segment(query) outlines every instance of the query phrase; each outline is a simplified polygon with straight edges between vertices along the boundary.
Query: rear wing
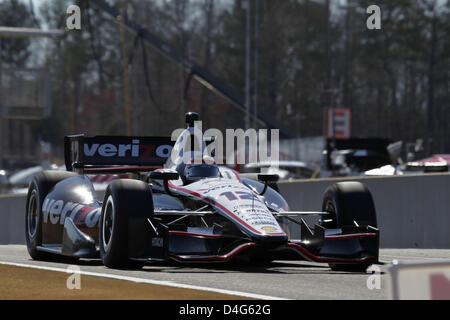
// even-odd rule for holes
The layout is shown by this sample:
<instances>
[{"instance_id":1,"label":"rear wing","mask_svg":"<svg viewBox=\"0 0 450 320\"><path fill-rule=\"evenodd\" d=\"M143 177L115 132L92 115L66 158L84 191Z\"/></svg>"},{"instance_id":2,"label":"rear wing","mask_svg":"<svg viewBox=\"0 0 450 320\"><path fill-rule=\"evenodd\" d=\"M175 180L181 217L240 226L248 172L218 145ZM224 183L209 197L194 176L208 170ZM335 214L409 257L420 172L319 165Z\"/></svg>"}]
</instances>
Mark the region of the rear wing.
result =
<instances>
[{"instance_id":1,"label":"rear wing","mask_svg":"<svg viewBox=\"0 0 450 320\"><path fill-rule=\"evenodd\" d=\"M101 136L87 137L81 134L65 136L64 141L64 151L65 163L67 171L76 171L81 173L94 174L123 173L131 172L150 171L162 167L167 159L170 155L174 143L170 137L141 137L119 136Z\"/></svg>"}]
</instances>

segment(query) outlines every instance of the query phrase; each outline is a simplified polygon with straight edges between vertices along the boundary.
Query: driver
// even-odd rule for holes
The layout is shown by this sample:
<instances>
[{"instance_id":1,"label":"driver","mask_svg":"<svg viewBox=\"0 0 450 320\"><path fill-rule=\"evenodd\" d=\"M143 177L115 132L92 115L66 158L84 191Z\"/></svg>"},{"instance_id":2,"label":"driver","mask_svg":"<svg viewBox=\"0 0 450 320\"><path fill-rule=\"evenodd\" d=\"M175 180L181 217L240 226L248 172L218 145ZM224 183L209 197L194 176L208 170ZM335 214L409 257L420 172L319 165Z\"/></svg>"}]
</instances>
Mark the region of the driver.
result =
<instances>
[{"instance_id":1,"label":"driver","mask_svg":"<svg viewBox=\"0 0 450 320\"><path fill-rule=\"evenodd\" d=\"M184 185L192 183L205 178L216 178L221 176L218 166L214 163L206 163L205 160L200 163L192 163L194 162L188 164L180 163L176 169L183 181Z\"/></svg>"}]
</instances>

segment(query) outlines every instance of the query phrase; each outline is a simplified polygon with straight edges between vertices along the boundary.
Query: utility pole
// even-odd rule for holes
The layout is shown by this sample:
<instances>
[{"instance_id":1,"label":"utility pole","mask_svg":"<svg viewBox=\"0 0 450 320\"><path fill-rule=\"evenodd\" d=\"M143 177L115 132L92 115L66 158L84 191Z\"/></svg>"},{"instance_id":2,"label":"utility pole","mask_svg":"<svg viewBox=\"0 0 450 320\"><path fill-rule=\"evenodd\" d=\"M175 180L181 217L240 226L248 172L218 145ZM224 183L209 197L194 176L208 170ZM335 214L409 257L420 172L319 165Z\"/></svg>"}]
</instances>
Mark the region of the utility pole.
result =
<instances>
[{"instance_id":1,"label":"utility pole","mask_svg":"<svg viewBox=\"0 0 450 320\"><path fill-rule=\"evenodd\" d=\"M330 4L329 0L326 0L326 69L326 89L328 93L327 94L327 103L329 107L331 104L331 94L329 91L331 88L331 67L330 46Z\"/></svg>"},{"instance_id":2,"label":"utility pole","mask_svg":"<svg viewBox=\"0 0 450 320\"><path fill-rule=\"evenodd\" d=\"M2 117L2 114L0 114L0 170L4 169L4 162L3 157L4 151L3 136L4 126L3 128L4 121ZM3 112L3 107L2 102L3 96L2 98L3 93L2 78L2 63L3 45L3 41L1 36L0 39L0 111Z\"/></svg>"},{"instance_id":3,"label":"utility pole","mask_svg":"<svg viewBox=\"0 0 450 320\"><path fill-rule=\"evenodd\" d=\"M250 9L251 3L250 5L250 0L246 0L245 4L246 6L246 42L245 65L245 107L246 111L245 120L245 128L246 130L250 128L250 100L251 102L250 95L250 56L250 52L251 48L250 43L251 39L250 30L250 22L251 14Z\"/></svg>"},{"instance_id":4,"label":"utility pole","mask_svg":"<svg viewBox=\"0 0 450 320\"><path fill-rule=\"evenodd\" d=\"M326 12L326 36L325 38L326 64L325 94L326 99L325 100L326 106L324 114L326 115L324 121L325 127L324 134L325 140L327 136L327 129L328 127L327 118L329 115L328 108L333 108L331 113L332 117L332 137L333 141L330 149L328 143L326 143L327 147L327 151L328 165L331 166L331 153L334 149L336 145L335 131L334 114L334 105L332 105L332 100L331 77L331 68L330 45L330 0L325 0ZM332 173L334 176L334 169L332 169Z\"/></svg>"},{"instance_id":5,"label":"utility pole","mask_svg":"<svg viewBox=\"0 0 450 320\"><path fill-rule=\"evenodd\" d=\"M430 46L429 57L427 81L427 129L426 138L427 136L426 146L427 154L429 155L433 154L434 150L434 90L434 68L436 64L436 49L438 40L437 39L437 22L436 13L434 13L431 23L431 42Z\"/></svg>"},{"instance_id":6,"label":"utility pole","mask_svg":"<svg viewBox=\"0 0 450 320\"><path fill-rule=\"evenodd\" d=\"M184 42L183 25L185 17L185 4L184 0L177 0L175 3L175 7L177 19L178 40L181 63L179 67L179 94L181 113L182 126L184 126L186 109L184 90L184 86L185 84L183 63Z\"/></svg>"},{"instance_id":7,"label":"utility pole","mask_svg":"<svg viewBox=\"0 0 450 320\"><path fill-rule=\"evenodd\" d=\"M66 65L67 75L68 79L69 99L70 124L70 130L71 134L75 134L76 133L75 112L75 103L74 90L74 86L71 68L71 54L67 44L66 45L65 51Z\"/></svg>"},{"instance_id":8,"label":"utility pole","mask_svg":"<svg viewBox=\"0 0 450 320\"><path fill-rule=\"evenodd\" d=\"M127 59L126 44L125 31L123 26L119 24L120 31L121 47L122 63L123 89L125 109L126 133L129 137L131 134L131 104L129 94L129 83L128 66ZM122 16L125 14L125 10L122 10Z\"/></svg>"},{"instance_id":9,"label":"utility pole","mask_svg":"<svg viewBox=\"0 0 450 320\"><path fill-rule=\"evenodd\" d=\"M253 126L256 130L257 125L258 105L258 38L259 18L258 5L259 0L255 0L255 6L254 10L255 14L254 29L255 27L254 34L254 97L253 101L254 109Z\"/></svg>"}]
</instances>

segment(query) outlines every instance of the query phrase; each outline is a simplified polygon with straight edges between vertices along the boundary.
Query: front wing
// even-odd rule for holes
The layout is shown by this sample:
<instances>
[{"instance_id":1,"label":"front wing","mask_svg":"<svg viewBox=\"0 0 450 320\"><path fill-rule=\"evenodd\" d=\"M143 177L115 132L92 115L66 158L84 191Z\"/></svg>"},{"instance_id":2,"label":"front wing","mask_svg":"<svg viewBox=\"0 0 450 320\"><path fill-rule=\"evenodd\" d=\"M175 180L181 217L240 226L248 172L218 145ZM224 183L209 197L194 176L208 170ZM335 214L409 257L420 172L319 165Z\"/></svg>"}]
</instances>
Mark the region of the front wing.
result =
<instances>
[{"instance_id":1,"label":"front wing","mask_svg":"<svg viewBox=\"0 0 450 320\"><path fill-rule=\"evenodd\" d=\"M312 231L302 218L299 223L301 239L277 240L260 238L252 239L245 235L241 237L234 235L225 234L214 228L189 228L185 230L178 230L162 224L155 220L144 221L140 219L135 221L130 220L128 226L129 258L137 260L174 260L180 262L224 262L236 259L251 261L256 260L303 260L317 262L339 264L351 264L374 263L378 262L379 236L379 229L369 226L348 226L338 229L325 229L317 223ZM67 220L64 226L65 234L63 246L59 252L53 252L71 256L84 257L93 257L98 255L98 248L90 237L77 228L73 222ZM204 214L212 214L211 211Z\"/></svg>"}]
</instances>

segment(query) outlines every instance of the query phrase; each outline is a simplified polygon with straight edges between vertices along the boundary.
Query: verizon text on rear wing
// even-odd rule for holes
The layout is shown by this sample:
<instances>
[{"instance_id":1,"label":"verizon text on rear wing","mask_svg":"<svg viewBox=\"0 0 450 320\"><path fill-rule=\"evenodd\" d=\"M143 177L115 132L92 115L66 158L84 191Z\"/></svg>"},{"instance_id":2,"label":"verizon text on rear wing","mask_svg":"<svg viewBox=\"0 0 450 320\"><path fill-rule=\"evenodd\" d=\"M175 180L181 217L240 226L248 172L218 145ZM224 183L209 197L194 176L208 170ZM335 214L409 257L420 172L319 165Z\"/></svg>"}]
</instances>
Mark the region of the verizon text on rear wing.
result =
<instances>
[{"instance_id":1,"label":"verizon text on rear wing","mask_svg":"<svg viewBox=\"0 0 450 320\"><path fill-rule=\"evenodd\" d=\"M68 171L77 171L81 173L99 174L128 172L149 171L162 167L165 162L170 155L174 142L168 137L141 137L119 136L101 136L87 137L83 135L71 135L64 138L64 142L65 164Z\"/></svg>"}]
</instances>

